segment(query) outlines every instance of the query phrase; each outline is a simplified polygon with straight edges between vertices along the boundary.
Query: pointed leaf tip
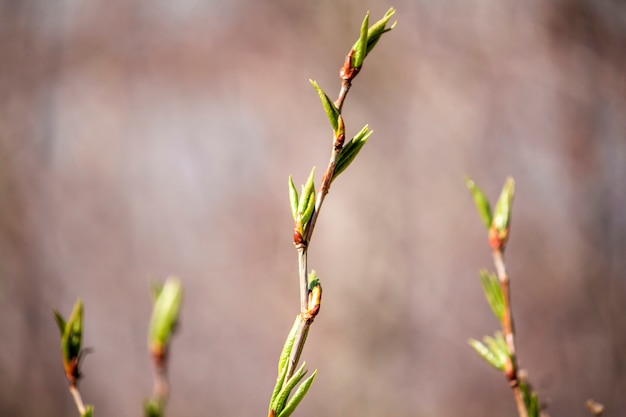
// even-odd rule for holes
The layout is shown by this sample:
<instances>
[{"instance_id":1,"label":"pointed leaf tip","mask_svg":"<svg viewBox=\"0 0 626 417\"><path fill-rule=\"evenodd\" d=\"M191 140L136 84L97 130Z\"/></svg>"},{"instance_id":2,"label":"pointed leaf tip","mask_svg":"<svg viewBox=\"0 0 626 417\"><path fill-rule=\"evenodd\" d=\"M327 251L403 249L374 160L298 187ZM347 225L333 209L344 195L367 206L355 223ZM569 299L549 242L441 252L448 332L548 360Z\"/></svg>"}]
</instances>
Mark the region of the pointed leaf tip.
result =
<instances>
[{"instance_id":1,"label":"pointed leaf tip","mask_svg":"<svg viewBox=\"0 0 626 417\"><path fill-rule=\"evenodd\" d=\"M354 53L352 57L352 68L360 68L362 65L366 55L367 51L369 20L370 14L368 10L361 26L360 35L359 39L353 47Z\"/></svg>"},{"instance_id":2,"label":"pointed leaf tip","mask_svg":"<svg viewBox=\"0 0 626 417\"><path fill-rule=\"evenodd\" d=\"M292 397L288 402L278 417L289 417L293 412L302 400L307 393L315 378L317 374L317 368L298 388Z\"/></svg>"},{"instance_id":3,"label":"pointed leaf tip","mask_svg":"<svg viewBox=\"0 0 626 417\"><path fill-rule=\"evenodd\" d=\"M330 123L335 133L338 131L339 125L339 121L340 113L337 107L331 99L329 98L316 81L310 79L309 81L317 92Z\"/></svg>"},{"instance_id":4,"label":"pointed leaf tip","mask_svg":"<svg viewBox=\"0 0 626 417\"><path fill-rule=\"evenodd\" d=\"M472 195L477 211L487 230L490 228L492 221L492 216L491 207L487 198L483 192L478 186L471 178L467 177L466 180L466 186L470 191Z\"/></svg>"},{"instance_id":5,"label":"pointed leaf tip","mask_svg":"<svg viewBox=\"0 0 626 417\"><path fill-rule=\"evenodd\" d=\"M515 182L512 177L508 177L503 187L495 208L492 222L494 227L500 232L506 232L509 227L512 209L512 203L515 191Z\"/></svg>"},{"instance_id":6,"label":"pointed leaf tip","mask_svg":"<svg viewBox=\"0 0 626 417\"><path fill-rule=\"evenodd\" d=\"M299 198L297 190L293 181L293 180L292 176L289 176L289 192L290 206L292 214L294 221L298 220L297 219L298 207L298 200Z\"/></svg>"},{"instance_id":7,"label":"pointed leaf tip","mask_svg":"<svg viewBox=\"0 0 626 417\"><path fill-rule=\"evenodd\" d=\"M373 133L373 131L369 130L368 125L365 125L359 133L351 140L345 144L338 156L333 174L333 181L350 165Z\"/></svg>"},{"instance_id":8,"label":"pointed leaf tip","mask_svg":"<svg viewBox=\"0 0 626 417\"><path fill-rule=\"evenodd\" d=\"M64 330L65 332L66 323L64 319L57 310L53 310L53 314L58 327L60 331L60 335L63 336Z\"/></svg>"}]
</instances>

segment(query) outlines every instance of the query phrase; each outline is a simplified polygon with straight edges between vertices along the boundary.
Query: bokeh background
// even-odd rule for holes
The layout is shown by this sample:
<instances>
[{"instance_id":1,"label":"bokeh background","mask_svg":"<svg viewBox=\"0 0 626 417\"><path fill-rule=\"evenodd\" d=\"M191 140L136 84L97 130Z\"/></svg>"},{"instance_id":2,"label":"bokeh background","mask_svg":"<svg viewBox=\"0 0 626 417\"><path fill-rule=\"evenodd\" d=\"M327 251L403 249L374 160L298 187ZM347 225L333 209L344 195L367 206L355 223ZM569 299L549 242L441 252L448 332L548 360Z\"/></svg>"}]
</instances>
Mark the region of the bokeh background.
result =
<instances>
[{"instance_id":1,"label":"bokeh background","mask_svg":"<svg viewBox=\"0 0 626 417\"><path fill-rule=\"evenodd\" d=\"M325 289L322 309L311 331L303 357L320 374L297 412L298 416L516 416L516 409L504 378L479 359L467 344L467 339L493 333L497 326L481 293L477 270L492 266L485 233L463 181L470 174L494 200L508 174L518 181L508 256L521 362L552 416L588 416L583 403L590 397L606 405L609 416L626 416L626 4L617 0L486 0L308 1L144 1L6 0L0 2L0 415L40 417L77 415L61 371L58 332L50 311L54 306L67 315L79 295L86 303L86 344L95 350L84 362L83 396L99 416L137 416L152 385L146 346L151 281L181 275L186 291L182 322L172 350L170 416L264 416L275 379L278 354L299 307L297 269L287 193L288 174L301 184L314 164L320 174L329 159L331 132L309 78L315 79L333 97L339 89L338 71L368 9L377 19L391 6L397 7L398 27L382 39L356 80L343 110L350 135L367 123L376 132L355 163L333 184L310 249L310 266L317 271Z\"/></svg>"}]
</instances>

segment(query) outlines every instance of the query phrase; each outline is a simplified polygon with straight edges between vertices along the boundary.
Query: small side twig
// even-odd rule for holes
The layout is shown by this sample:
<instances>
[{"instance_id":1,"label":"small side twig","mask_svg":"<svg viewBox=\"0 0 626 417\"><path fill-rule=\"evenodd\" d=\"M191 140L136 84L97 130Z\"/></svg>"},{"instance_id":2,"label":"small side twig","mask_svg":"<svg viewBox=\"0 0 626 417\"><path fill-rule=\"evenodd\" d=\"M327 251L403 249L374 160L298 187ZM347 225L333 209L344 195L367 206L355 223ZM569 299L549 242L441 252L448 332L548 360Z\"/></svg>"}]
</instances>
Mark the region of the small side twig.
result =
<instances>
[{"instance_id":1,"label":"small side twig","mask_svg":"<svg viewBox=\"0 0 626 417\"><path fill-rule=\"evenodd\" d=\"M344 65L340 70L340 76L342 81L340 91L334 104L338 111L338 121L341 133L335 136L333 145L327 168L322 177L321 185L315 197L315 206L309 222L302 236L297 237L295 243L298 254L299 265L300 299L301 310L300 315L300 324L289 360L289 366L287 372L287 379L292 376L299 361L309 329L319 310L319 306L313 313L309 304L310 287L307 274L308 268L308 247L324 201L329 192L334 175L338 156L343 148L345 137L345 128L342 116L342 108L353 79L358 74L360 67L356 69L352 67L353 49L346 57Z\"/></svg>"},{"instance_id":2,"label":"small side twig","mask_svg":"<svg viewBox=\"0 0 626 417\"><path fill-rule=\"evenodd\" d=\"M92 417L94 408L90 405L85 406L78 388L78 382L81 377L80 367L85 355L92 350L88 348L82 349L83 323L83 301L79 298L75 304L73 309L67 320L57 311L53 310L54 317L60 332L61 338L61 344L62 362L69 389L81 417Z\"/></svg>"},{"instance_id":3,"label":"small side twig","mask_svg":"<svg viewBox=\"0 0 626 417\"><path fill-rule=\"evenodd\" d=\"M81 416L85 414L86 410L85 406L82 399L80 392L78 389L76 384L73 384L69 386L69 390L73 398L77 408Z\"/></svg>"},{"instance_id":4,"label":"small side twig","mask_svg":"<svg viewBox=\"0 0 626 417\"><path fill-rule=\"evenodd\" d=\"M169 392L170 392L167 374L167 356L165 353L161 355L153 355L152 359L153 367L153 389L152 398L163 408L164 408L169 397Z\"/></svg>"},{"instance_id":5,"label":"small side twig","mask_svg":"<svg viewBox=\"0 0 626 417\"><path fill-rule=\"evenodd\" d=\"M481 282L488 302L494 314L501 324L501 332L496 332L495 338L489 337L484 337L484 343L472 339L468 342L477 352L486 361L504 374L512 390L520 417L539 417L542 413L537 394L532 389L518 365L515 338L515 329L511 301L510 281L504 258L504 253L510 232L510 224L515 184L513 178L508 178L503 188L493 212L487 198L477 185L471 179L467 179L467 185L472 194L476 206L480 216L488 232L488 238L492 253L496 271L496 275L481 271Z\"/></svg>"},{"instance_id":6,"label":"small side twig","mask_svg":"<svg viewBox=\"0 0 626 417\"><path fill-rule=\"evenodd\" d=\"M153 289L154 302L148 338L148 350L152 361L153 379L153 390L151 398L144 403L144 414L148 417L159 417L163 416L170 392L167 372L168 366L168 359L171 341L177 326L182 300L182 283L176 278L170 276L162 286L157 284Z\"/></svg>"},{"instance_id":7,"label":"small side twig","mask_svg":"<svg viewBox=\"0 0 626 417\"><path fill-rule=\"evenodd\" d=\"M345 127L342 115L342 108L353 79L359 72L367 55L385 32L390 31L396 25L386 26L396 11L392 7L380 20L369 26L369 12L363 21L359 38L348 54L340 71L341 85L337 100L333 102L315 81L310 80L321 100L333 130L333 144L328 164L322 177L319 189L315 191L314 168L299 195L290 176L289 181L289 194L294 225L294 232L293 236L298 258L298 276L300 288L300 311L288 336L280 356L278 368L278 377L270 401L268 417L289 417L307 392L315 377L317 370L303 381L304 376L307 372L304 365L298 366L310 327L318 314L320 309L322 292L321 284L314 271L308 272L308 248L326 196L334 179L349 166L372 133L366 126L348 142L345 141ZM290 392L303 380L292 396Z\"/></svg>"},{"instance_id":8,"label":"small side twig","mask_svg":"<svg viewBox=\"0 0 626 417\"><path fill-rule=\"evenodd\" d=\"M523 396L522 392L519 385L520 379L518 373L518 367L516 355L515 336L515 332L512 312L511 307L510 284L503 255L503 248L496 248L493 252L494 262L498 279L500 283L503 297L503 310L502 328L510 355L505 367L505 374L509 381L516 403L520 417L528 417L528 413Z\"/></svg>"}]
</instances>

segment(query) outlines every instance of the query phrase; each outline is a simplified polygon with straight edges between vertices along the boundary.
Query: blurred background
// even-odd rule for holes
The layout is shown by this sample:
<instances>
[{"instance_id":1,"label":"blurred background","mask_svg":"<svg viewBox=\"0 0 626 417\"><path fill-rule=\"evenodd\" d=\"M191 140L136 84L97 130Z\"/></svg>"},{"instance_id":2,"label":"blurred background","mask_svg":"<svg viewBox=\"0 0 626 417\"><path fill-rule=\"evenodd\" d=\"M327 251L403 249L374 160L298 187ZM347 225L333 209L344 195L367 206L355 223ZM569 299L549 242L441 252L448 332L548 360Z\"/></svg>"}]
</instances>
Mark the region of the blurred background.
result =
<instances>
[{"instance_id":1,"label":"blurred background","mask_svg":"<svg viewBox=\"0 0 626 417\"><path fill-rule=\"evenodd\" d=\"M395 5L399 24L370 54L347 99L344 113L349 136L367 123L376 132L352 166L333 184L310 248L310 267L316 270L325 290L323 304L302 357L320 374L297 412L297 416L515 416L516 407L503 376L489 367L467 345L468 338L492 334L498 326L483 298L478 269L493 268L485 232L463 180L470 174L494 201L508 174L518 181L511 240L507 252L521 363L552 416L588 416L583 403L590 397L606 405L609 416L626 416L626 4L617 0L495 1L431 0L363 1L141 1L0 1L0 416L76 416L61 368L58 331L50 310L57 307L66 316L79 295L85 300L86 345L95 349L85 360L80 390L99 416L138 416L153 383L145 344L151 305L149 283L174 274L181 276L186 290L180 330L172 344L170 416L265 416L281 347L299 309L296 251L293 247L287 176L302 184L313 165L318 166L318 183L330 152L332 133L309 78L316 79L331 97L339 91L338 71L368 9L376 20Z\"/></svg>"}]
</instances>

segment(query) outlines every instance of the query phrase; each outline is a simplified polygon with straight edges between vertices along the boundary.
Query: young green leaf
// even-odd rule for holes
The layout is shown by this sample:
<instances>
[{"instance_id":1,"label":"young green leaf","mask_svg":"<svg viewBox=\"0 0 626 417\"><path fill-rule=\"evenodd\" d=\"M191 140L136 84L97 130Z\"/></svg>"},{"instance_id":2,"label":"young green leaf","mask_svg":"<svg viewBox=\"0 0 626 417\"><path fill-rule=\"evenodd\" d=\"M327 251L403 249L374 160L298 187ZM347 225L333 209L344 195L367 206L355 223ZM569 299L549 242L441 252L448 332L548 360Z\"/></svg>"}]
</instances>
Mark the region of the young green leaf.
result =
<instances>
[{"instance_id":1,"label":"young green leaf","mask_svg":"<svg viewBox=\"0 0 626 417\"><path fill-rule=\"evenodd\" d=\"M307 209L309 202L310 195L314 193L314 179L315 167L313 167L305 185L302 187L302 191L298 203L298 213L301 214Z\"/></svg>"},{"instance_id":2,"label":"young green leaf","mask_svg":"<svg viewBox=\"0 0 626 417\"><path fill-rule=\"evenodd\" d=\"M346 143L337 158L333 175L333 181L349 166L358 154L364 145L372 135L373 131L370 131L366 124L357 135L353 139Z\"/></svg>"},{"instance_id":3,"label":"young green leaf","mask_svg":"<svg viewBox=\"0 0 626 417\"><path fill-rule=\"evenodd\" d=\"M285 380L286 374L289 366L283 366L282 369L279 366L279 372L277 380L271 396L269 407L269 412L271 413L273 407L276 399L282 390Z\"/></svg>"},{"instance_id":4,"label":"young green leaf","mask_svg":"<svg viewBox=\"0 0 626 417\"><path fill-rule=\"evenodd\" d=\"M317 271L313 270L309 273L308 278L308 288L310 292L314 287L319 286L320 286L320 281L317 277L316 272Z\"/></svg>"},{"instance_id":5,"label":"young green leaf","mask_svg":"<svg viewBox=\"0 0 626 417\"><path fill-rule=\"evenodd\" d=\"M309 221L313 214L315 208L316 196L315 188L313 188L312 193L309 194L308 202L304 211L302 214L302 221L303 225L307 225Z\"/></svg>"},{"instance_id":6,"label":"young green leaf","mask_svg":"<svg viewBox=\"0 0 626 417\"><path fill-rule=\"evenodd\" d=\"M493 274L488 273L486 270L480 270L480 279L487 300L494 314L499 321L502 322L504 314L504 299L500 283L497 277Z\"/></svg>"},{"instance_id":7,"label":"young green leaf","mask_svg":"<svg viewBox=\"0 0 626 417\"><path fill-rule=\"evenodd\" d=\"M182 285L177 278L171 277L166 280L163 287L154 303L149 332L149 346L152 351L159 354L164 353L171 338L178 320L179 313L182 300Z\"/></svg>"},{"instance_id":8,"label":"young green leaf","mask_svg":"<svg viewBox=\"0 0 626 417\"><path fill-rule=\"evenodd\" d=\"M300 322L300 315L297 315L294 323L288 335L283 347L280 357L279 356L278 372L279 376L283 371L283 369L287 369L289 360L299 326Z\"/></svg>"},{"instance_id":9,"label":"young green leaf","mask_svg":"<svg viewBox=\"0 0 626 417\"><path fill-rule=\"evenodd\" d=\"M72 312L66 323L65 330L62 337L62 350L65 361L68 365L72 364L75 366L81 351L82 341L83 319L83 301L79 298L76 303ZM75 373L79 372L76 368Z\"/></svg>"},{"instance_id":10,"label":"young green leaf","mask_svg":"<svg viewBox=\"0 0 626 417\"><path fill-rule=\"evenodd\" d=\"M270 408L275 411L276 415L280 415L285 406L286 401L294 387L300 382L307 372L305 368L306 362L304 362L301 366L284 384L281 390L272 403Z\"/></svg>"},{"instance_id":11,"label":"young green leaf","mask_svg":"<svg viewBox=\"0 0 626 417\"><path fill-rule=\"evenodd\" d=\"M298 204L298 214L301 216L300 219L303 229L312 215L315 205L315 188L314 179L315 167L313 167L305 185L303 186L301 195L300 196Z\"/></svg>"},{"instance_id":12,"label":"young green leaf","mask_svg":"<svg viewBox=\"0 0 626 417\"><path fill-rule=\"evenodd\" d=\"M55 310L53 310L54 317L60 332L61 338L61 350L63 367L68 381L71 385L75 384L80 375L78 367L79 358L81 354L83 326L83 301L79 298L76 302L72 311L67 321Z\"/></svg>"},{"instance_id":13,"label":"young green leaf","mask_svg":"<svg viewBox=\"0 0 626 417\"><path fill-rule=\"evenodd\" d=\"M501 331L496 331L494 337L486 336L483 340L493 352L503 357L503 360L505 360L510 356L507 343Z\"/></svg>"},{"instance_id":14,"label":"young green leaf","mask_svg":"<svg viewBox=\"0 0 626 417\"><path fill-rule=\"evenodd\" d=\"M395 22L389 27L385 27L396 12L395 8L390 8L386 13L380 20L376 22L368 29L367 36L367 44L365 50L365 56L369 54L379 40L382 35L383 34L391 30L396 26L397 22ZM361 41L361 37L355 43L352 48L356 53L357 48L358 48ZM352 61L353 67L361 67L355 65L355 60L353 55Z\"/></svg>"},{"instance_id":15,"label":"young green leaf","mask_svg":"<svg viewBox=\"0 0 626 417\"><path fill-rule=\"evenodd\" d=\"M88 407L87 405L83 414L82 412L82 417L93 417L94 412L94 408L92 405L88 405Z\"/></svg>"},{"instance_id":16,"label":"young green leaf","mask_svg":"<svg viewBox=\"0 0 626 417\"><path fill-rule=\"evenodd\" d=\"M295 222L297 220L298 204L298 195L292 176L289 176L289 194L290 204L292 215Z\"/></svg>"},{"instance_id":17,"label":"young green leaf","mask_svg":"<svg viewBox=\"0 0 626 417\"><path fill-rule=\"evenodd\" d=\"M338 120L340 116L339 110L332 101L321 88L315 80L309 80L310 82L317 92L319 96L325 111L330 122L334 132L338 131L339 124Z\"/></svg>"},{"instance_id":18,"label":"young green leaf","mask_svg":"<svg viewBox=\"0 0 626 417\"><path fill-rule=\"evenodd\" d=\"M54 317L60 331L60 333L61 337L62 337L65 331L66 325L66 323L64 319L57 310L53 310Z\"/></svg>"},{"instance_id":19,"label":"young green leaf","mask_svg":"<svg viewBox=\"0 0 626 417\"><path fill-rule=\"evenodd\" d=\"M505 368L505 362L498 353L494 352L484 344L479 341L471 338L468 342L470 345L484 360L495 368L503 372Z\"/></svg>"},{"instance_id":20,"label":"young green leaf","mask_svg":"<svg viewBox=\"0 0 626 417\"><path fill-rule=\"evenodd\" d=\"M495 228L500 232L504 232L508 231L511 215L511 211L515 188L515 183L513 177L508 177L503 187L499 198L494 210L494 213L492 223Z\"/></svg>"},{"instance_id":21,"label":"young green leaf","mask_svg":"<svg viewBox=\"0 0 626 417\"><path fill-rule=\"evenodd\" d=\"M298 388L292 397L277 417L289 417L293 412L302 400L308 391L315 378L317 374L317 370L315 370Z\"/></svg>"},{"instance_id":22,"label":"young green leaf","mask_svg":"<svg viewBox=\"0 0 626 417\"><path fill-rule=\"evenodd\" d=\"M526 408L528 413L528 417L540 417L540 406L537 394L534 392L532 392L530 387L523 379L519 383L520 390L521 390L524 402Z\"/></svg>"},{"instance_id":23,"label":"young green leaf","mask_svg":"<svg viewBox=\"0 0 626 417\"><path fill-rule=\"evenodd\" d=\"M492 221L492 215L490 205L486 196L474 181L469 178L466 179L466 184L472 195L475 205L480 216L487 229L489 229L491 225Z\"/></svg>"},{"instance_id":24,"label":"young green leaf","mask_svg":"<svg viewBox=\"0 0 626 417\"><path fill-rule=\"evenodd\" d=\"M353 48L354 52L351 63L353 68L360 68L364 61L367 50L367 44L369 21L369 17L370 15L368 11L362 23L360 33L360 38L356 43Z\"/></svg>"},{"instance_id":25,"label":"young green leaf","mask_svg":"<svg viewBox=\"0 0 626 417\"><path fill-rule=\"evenodd\" d=\"M149 399L144 402L144 417L162 417L164 410L163 404L159 401L155 399Z\"/></svg>"}]
</instances>

